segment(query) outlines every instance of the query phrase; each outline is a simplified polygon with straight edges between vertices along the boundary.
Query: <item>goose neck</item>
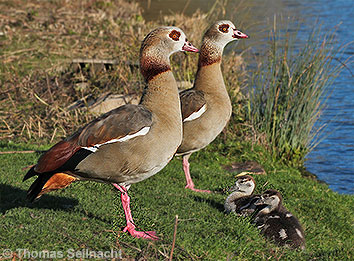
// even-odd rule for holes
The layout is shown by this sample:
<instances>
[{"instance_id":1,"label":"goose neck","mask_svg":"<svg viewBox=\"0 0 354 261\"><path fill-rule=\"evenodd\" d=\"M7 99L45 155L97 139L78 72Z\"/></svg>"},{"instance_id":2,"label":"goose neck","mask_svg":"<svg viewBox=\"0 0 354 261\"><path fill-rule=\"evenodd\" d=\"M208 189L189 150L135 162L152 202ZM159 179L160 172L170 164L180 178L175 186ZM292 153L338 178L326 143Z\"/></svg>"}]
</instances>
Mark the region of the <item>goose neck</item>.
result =
<instances>
[{"instance_id":1,"label":"goose neck","mask_svg":"<svg viewBox=\"0 0 354 261\"><path fill-rule=\"evenodd\" d=\"M140 59L140 69L143 76L146 82L150 82L153 78L160 74L171 70L171 68L169 58L167 55L163 55L163 53L158 51L159 50L151 50L147 49L149 50L144 50L141 52Z\"/></svg>"},{"instance_id":2,"label":"goose neck","mask_svg":"<svg viewBox=\"0 0 354 261\"><path fill-rule=\"evenodd\" d=\"M200 49L199 59L198 63L198 67L202 67L214 64L215 63L221 63L223 50L223 46L218 45L216 42L210 39L205 39Z\"/></svg>"},{"instance_id":3,"label":"goose neck","mask_svg":"<svg viewBox=\"0 0 354 261\"><path fill-rule=\"evenodd\" d=\"M164 71L166 72L161 72L148 81L146 86L144 90L144 93L141 99L140 103L150 109L156 111L161 111L162 114L165 111L173 110L180 111L180 103L177 85L175 79L171 70Z\"/></svg>"}]
</instances>

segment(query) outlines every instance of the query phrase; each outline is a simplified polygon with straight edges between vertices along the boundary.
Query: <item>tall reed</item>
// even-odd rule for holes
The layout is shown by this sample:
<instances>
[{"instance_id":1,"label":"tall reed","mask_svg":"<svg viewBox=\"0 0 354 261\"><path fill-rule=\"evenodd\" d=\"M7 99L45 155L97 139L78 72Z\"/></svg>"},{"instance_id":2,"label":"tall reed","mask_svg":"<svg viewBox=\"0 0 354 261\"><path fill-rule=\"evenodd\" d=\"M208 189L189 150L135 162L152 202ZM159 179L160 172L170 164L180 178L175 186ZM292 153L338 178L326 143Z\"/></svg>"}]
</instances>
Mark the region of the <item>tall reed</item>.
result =
<instances>
[{"instance_id":1,"label":"tall reed","mask_svg":"<svg viewBox=\"0 0 354 261\"><path fill-rule=\"evenodd\" d=\"M275 25L274 30L270 33L268 56L258 67L252 76L249 90L248 113L248 118L256 133L256 136L261 143L265 144L272 153L274 159L285 160L292 165L302 165L305 156L317 143L323 126L314 126L324 108L329 94L334 88L332 84L343 67L339 63L334 61L340 54L340 50L336 49L335 32L322 36L319 25L311 32L306 41L303 36L298 33L292 33L288 30L277 30Z\"/></svg>"}]
</instances>

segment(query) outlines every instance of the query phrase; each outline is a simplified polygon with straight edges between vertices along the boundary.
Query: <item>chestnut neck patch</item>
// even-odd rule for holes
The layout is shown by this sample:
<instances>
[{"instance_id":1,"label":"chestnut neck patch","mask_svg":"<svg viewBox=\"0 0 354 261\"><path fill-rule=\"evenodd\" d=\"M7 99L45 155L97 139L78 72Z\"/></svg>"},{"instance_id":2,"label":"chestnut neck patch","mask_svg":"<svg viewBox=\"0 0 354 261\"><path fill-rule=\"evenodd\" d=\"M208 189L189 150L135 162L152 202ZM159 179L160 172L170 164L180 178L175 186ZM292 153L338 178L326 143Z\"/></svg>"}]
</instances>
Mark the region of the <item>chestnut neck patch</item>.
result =
<instances>
[{"instance_id":1,"label":"chestnut neck patch","mask_svg":"<svg viewBox=\"0 0 354 261\"><path fill-rule=\"evenodd\" d=\"M222 56L222 50L214 45L207 42L204 42L200 49L198 64L198 68L199 67L207 66L218 62L221 62Z\"/></svg>"},{"instance_id":2,"label":"chestnut neck patch","mask_svg":"<svg viewBox=\"0 0 354 261\"><path fill-rule=\"evenodd\" d=\"M168 71L172 70L171 69L170 65L163 63L157 61L152 59L146 58L141 61L141 72L146 82L148 82L154 78L156 76L164 72Z\"/></svg>"}]
</instances>

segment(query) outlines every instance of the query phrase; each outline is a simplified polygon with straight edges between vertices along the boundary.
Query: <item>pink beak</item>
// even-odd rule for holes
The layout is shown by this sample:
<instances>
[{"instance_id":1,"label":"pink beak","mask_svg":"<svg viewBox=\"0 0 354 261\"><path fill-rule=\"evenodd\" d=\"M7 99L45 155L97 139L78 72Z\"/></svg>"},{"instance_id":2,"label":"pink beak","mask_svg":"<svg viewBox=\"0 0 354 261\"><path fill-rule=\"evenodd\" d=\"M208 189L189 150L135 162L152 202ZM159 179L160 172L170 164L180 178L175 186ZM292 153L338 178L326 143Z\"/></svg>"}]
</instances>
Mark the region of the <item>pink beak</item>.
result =
<instances>
[{"instance_id":1,"label":"pink beak","mask_svg":"<svg viewBox=\"0 0 354 261\"><path fill-rule=\"evenodd\" d=\"M248 38L249 38L249 36L236 29L234 29L234 33L232 37L237 39Z\"/></svg>"},{"instance_id":2,"label":"pink beak","mask_svg":"<svg viewBox=\"0 0 354 261\"><path fill-rule=\"evenodd\" d=\"M182 48L183 51L198 52L200 51L195 47L188 41L186 39L186 41L183 47Z\"/></svg>"}]
</instances>

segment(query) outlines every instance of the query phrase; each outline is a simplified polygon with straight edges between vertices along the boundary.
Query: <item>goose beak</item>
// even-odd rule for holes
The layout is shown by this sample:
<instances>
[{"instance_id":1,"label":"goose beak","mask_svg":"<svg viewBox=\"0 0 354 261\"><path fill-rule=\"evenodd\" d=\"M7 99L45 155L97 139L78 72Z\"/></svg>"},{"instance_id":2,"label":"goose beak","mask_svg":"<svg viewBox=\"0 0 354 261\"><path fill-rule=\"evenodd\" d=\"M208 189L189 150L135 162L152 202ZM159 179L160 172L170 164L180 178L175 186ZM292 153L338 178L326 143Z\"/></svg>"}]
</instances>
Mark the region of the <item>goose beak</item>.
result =
<instances>
[{"instance_id":1,"label":"goose beak","mask_svg":"<svg viewBox=\"0 0 354 261\"><path fill-rule=\"evenodd\" d=\"M188 41L186 39L186 41L183 47L182 48L183 51L198 52L200 51L195 47Z\"/></svg>"},{"instance_id":2,"label":"goose beak","mask_svg":"<svg viewBox=\"0 0 354 261\"><path fill-rule=\"evenodd\" d=\"M240 31L236 29L233 30L234 34L233 33L232 37L237 39L241 39L245 38L243 39L249 38L249 36Z\"/></svg>"}]
</instances>

